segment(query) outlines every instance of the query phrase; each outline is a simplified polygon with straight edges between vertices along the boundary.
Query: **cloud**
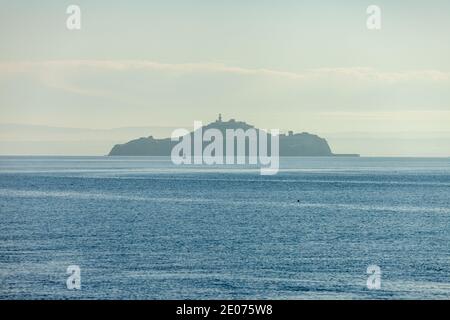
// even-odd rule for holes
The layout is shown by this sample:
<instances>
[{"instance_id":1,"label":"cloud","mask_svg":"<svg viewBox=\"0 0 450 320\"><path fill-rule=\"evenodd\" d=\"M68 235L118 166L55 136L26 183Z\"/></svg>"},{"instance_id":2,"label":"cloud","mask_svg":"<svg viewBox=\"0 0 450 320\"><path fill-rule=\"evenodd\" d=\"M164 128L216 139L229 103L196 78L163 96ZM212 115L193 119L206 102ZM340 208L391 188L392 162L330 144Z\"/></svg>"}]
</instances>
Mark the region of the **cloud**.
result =
<instances>
[{"instance_id":1,"label":"cloud","mask_svg":"<svg viewBox=\"0 0 450 320\"><path fill-rule=\"evenodd\" d=\"M405 122L409 121L424 122L428 121L429 122L435 123L439 121L450 121L450 111L444 110L396 110L392 111L375 111L369 112L365 111L355 112L342 111L334 112L318 112L317 115L326 118L342 119L354 121L367 120L390 121L396 121L400 119Z\"/></svg>"},{"instance_id":2,"label":"cloud","mask_svg":"<svg viewBox=\"0 0 450 320\"><path fill-rule=\"evenodd\" d=\"M445 82L450 80L450 72L435 70L417 70L392 72L380 71L373 68L363 67L335 68L323 68L307 70L300 72L283 71L264 68L247 68L234 66L230 66L220 63L164 63L145 60L51 60L49 61L27 62L8 62L0 63L0 74L15 73L41 72L48 70L72 71L83 70L100 70L120 72L123 71L151 71L168 72L180 74L199 73L224 73L247 76L283 78L282 79L307 81L333 78L340 79L374 81L381 81L391 83L395 83L409 81L424 81Z\"/></svg>"}]
</instances>

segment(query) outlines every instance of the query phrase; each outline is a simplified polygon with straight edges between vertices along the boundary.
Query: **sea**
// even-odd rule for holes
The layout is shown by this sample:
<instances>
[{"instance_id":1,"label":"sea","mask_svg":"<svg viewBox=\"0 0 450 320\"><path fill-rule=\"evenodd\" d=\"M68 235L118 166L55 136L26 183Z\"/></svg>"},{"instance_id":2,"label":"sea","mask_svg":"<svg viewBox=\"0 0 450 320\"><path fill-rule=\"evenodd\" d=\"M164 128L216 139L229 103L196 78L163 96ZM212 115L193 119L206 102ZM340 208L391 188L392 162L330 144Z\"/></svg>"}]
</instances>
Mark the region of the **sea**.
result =
<instances>
[{"instance_id":1,"label":"sea","mask_svg":"<svg viewBox=\"0 0 450 320\"><path fill-rule=\"evenodd\" d=\"M0 160L0 299L341 299L450 299L450 158L305 157L281 159L279 174L263 177L256 166L196 166L174 165L167 157L30 157L2 156ZM75 289L68 282L80 284ZM73 274L73 265L79 272Z\"/></svg>"}]
</instances>

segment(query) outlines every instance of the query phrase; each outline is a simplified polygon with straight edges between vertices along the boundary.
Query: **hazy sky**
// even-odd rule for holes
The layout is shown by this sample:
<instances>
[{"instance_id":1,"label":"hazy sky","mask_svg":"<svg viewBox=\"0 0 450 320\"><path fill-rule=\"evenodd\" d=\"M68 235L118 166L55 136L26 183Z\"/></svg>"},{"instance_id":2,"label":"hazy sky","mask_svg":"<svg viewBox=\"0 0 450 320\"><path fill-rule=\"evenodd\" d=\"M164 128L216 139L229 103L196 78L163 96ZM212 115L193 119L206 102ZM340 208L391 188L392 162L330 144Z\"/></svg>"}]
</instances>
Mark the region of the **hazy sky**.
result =
<instances>
[{"instance_id":1,"label":"hazy sky","mask_svg":"<svg viewBox=\"0 0 450 320\"><path fill-rule=\"evenodd\" d=\"M419 1L334 1L169 1L47 1L0 1L0 124L42 125L54 127L105 129L120 127L192 126L194 120L213 121L220 111L225 117L244 120L261 128L315 132L328 139L334 151L362 153L368 155L429 155L450 156L450 6L449 0ZM0 154L25 153L17 149L32 142L44 144L50 139L31 134L29 138L9 132L5 136L0 129ZM70 32L66 27L66 7L71 4L80 5L82 14L82 30ZM366 28L366 8L373 3L382 8L382 29L377 32ZM90 141L82 141L72 153L96 154L94 147L82 149ZM53 153L47 146L43 153ZM55 136L54 140L63 140L63 136Z\"/></svg>"}]
</instances>

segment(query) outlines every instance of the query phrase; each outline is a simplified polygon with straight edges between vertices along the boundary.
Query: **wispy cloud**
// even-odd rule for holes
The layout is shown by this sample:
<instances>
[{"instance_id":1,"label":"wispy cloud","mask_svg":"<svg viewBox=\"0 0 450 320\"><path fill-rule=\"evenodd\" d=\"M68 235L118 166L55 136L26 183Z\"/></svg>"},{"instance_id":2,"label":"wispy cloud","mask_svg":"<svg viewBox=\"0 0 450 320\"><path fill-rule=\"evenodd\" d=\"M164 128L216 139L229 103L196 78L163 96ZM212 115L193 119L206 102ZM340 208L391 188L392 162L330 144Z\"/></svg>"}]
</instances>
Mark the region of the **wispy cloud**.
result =
<instances>
[{"instance_id":1,"label":"wispy cloud","mask_svg":"<svg viewBox=\"0 0 450 320\"><path fill-rule=\"evenodd\" d=\"M108 93L104 91L83 88L78 85L72 84L67 81L63 75L59 74L52 72L54 73L40 73L39 75L40 79L47 87L61 90L67 92L76 94L84 96L101 97L107 97Z\"/></svg>"},{"instance_id":2,"label":"wispy cloud","mask_svg":"<svg viewBox=\"0 0 450 320\"><path fill-rule=\"evenodd\" d=\"M228 65L220 63L164 63L145 60L49 60L51 61L28 62L6 62L0 63L0 73L18 73L37 72L45 70L73 70L94 69L119 72L124 71L152 71L169 72L181 74L192 73L225 73L248 76L269 77L275 77L293 80L315 80L325 78L343 78L353 80L380 81L392 83L420 80L429 81L437 81L441 82L450 80L450 72L437 70L384 71L377 70L373 68L365 67L333 68L323 68L306 70L301 72L294 72L277 70L265 68L248 68Z\"/></svg>"},{"instance_id":3,"label":"wispy cloud","mask_svg":"<svg viewBox=\"0 0 450 320\"><path fill-rule=\"evenodd\" d=\"M380 111L348 112L343 111L333 112L318 112L317 115L321 117L327 118L342 119L354 121L365 120L392 121L400 119L404 121L409 121L413 120L419 122L429 121L429 122L446 120L450 121L450 111L444 110L405 110L397 111Z\"/></svg>"}]
</instances>

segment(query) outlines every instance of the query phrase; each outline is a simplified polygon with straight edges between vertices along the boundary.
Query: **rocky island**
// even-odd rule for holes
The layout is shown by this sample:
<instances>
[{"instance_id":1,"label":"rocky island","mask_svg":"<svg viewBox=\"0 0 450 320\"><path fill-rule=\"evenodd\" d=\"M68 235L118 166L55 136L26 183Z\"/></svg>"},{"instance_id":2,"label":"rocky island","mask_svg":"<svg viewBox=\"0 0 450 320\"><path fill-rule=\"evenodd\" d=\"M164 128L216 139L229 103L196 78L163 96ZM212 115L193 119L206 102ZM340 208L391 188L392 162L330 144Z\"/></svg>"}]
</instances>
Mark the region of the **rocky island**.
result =
<instances>
[{"instance_id":1,"label":"rocky island","mask_svg":"<svg viewBox=\"0 0 450 320\"><path fill-rule=\"evenodd\" d=\"M304 132L302 133L295 133L289 130L288 134L279 134L279 155L284 157L311 156L360 156L356 154L351 154L341 155L333 153L328 143L325 139L315 135ZM170 156L172 149L177 143L170 138L156 139L151 136L133 140L123 144L118 144L113 147L108 156ZM237 129L247 130L254 127L244 122L231 119L228 121L222 121L220 114L217 120L203 127L204 131L212 128L220 130L223 134L228 129L236 130ZM189 134L193 135L193 131Z\"/></svg>"}]
</instances>

